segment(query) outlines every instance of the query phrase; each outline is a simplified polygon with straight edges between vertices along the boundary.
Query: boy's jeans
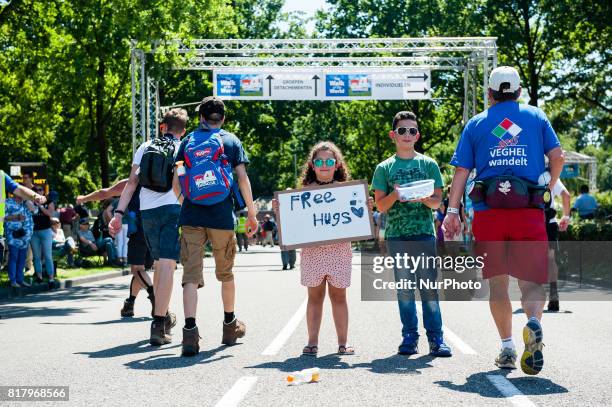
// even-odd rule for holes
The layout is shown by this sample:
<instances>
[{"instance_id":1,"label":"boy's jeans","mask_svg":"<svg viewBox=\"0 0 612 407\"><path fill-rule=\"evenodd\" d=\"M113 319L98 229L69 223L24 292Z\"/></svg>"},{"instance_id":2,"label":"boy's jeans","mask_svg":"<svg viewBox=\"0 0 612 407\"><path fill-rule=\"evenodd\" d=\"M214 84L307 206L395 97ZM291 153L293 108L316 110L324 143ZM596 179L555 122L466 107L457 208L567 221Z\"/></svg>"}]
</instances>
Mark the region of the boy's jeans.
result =
<instances>
[{"instance_id":1,"label":"boy's jeans","mask_svg":"<svg viewBox=\"0 0 612 407\"><path fill-rule=\"evenodd\" d=\"M395 282L404 279L415 281L421 297L423 317L423 323L429 340L443 335L442 328L442 319L438 299L437 290L420 286L421 281L435 282L437 278L437 268L419 267L414 273L405 267L399 268L394 268ZM388 255L395 258L398 253L403 260L405 253L409 256L418 257L437 256L435 237L431 235L417 235L394 238L387 238ZM402 333L403 338L418 339L418 321L416 309L414 290L406 289L398 289L397 292L400 317L403 326ZM413 264L409 261L409 265Z\"/></svg>"}]
</instances>

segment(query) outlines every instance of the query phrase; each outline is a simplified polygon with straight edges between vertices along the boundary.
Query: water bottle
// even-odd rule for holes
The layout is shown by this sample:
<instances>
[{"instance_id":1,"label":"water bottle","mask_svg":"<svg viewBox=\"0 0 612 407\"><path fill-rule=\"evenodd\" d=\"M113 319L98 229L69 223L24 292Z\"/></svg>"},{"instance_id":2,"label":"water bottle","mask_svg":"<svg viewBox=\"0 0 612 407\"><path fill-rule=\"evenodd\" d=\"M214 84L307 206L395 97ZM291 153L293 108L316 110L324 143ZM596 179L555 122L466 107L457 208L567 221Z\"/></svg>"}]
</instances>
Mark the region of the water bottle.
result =
<instances>
[{"instance_id":1,"label":"water bottle","mask_svg":"<svg viewBox=\"0 0 612 407\"><path fill-rule=\"evenodd\" d=\"M318 382L320 379L320 369L315 367L316 368L305 369L298 371L290 373L287 377L287 382L291 385L298 385L303 383Z\"/></svg>"}]
</instances>

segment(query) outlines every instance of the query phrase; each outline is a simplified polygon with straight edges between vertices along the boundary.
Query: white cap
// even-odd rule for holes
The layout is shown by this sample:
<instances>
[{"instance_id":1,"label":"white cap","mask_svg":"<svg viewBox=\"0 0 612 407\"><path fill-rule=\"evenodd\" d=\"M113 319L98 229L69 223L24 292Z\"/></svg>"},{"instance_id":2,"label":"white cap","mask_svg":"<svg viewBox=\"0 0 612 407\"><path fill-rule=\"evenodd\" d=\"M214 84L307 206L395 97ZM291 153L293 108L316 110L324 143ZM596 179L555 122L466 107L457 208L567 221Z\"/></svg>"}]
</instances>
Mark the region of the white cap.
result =
<instances>
[{"instance_id":1,"label":"white cap","mask_svg":"<svg viewBox=\"0 0 612 407\"><path fill-rule=\"evenodd\" d=\"M520 87L520 78L519 74L515 68L507 66L501 66L492 70L489 79L489 88L495 91L500 91L504 93L512 93L517 91ZM499 89L503 83L509 83L509 88Z\"/></svg>"}]
</instances>

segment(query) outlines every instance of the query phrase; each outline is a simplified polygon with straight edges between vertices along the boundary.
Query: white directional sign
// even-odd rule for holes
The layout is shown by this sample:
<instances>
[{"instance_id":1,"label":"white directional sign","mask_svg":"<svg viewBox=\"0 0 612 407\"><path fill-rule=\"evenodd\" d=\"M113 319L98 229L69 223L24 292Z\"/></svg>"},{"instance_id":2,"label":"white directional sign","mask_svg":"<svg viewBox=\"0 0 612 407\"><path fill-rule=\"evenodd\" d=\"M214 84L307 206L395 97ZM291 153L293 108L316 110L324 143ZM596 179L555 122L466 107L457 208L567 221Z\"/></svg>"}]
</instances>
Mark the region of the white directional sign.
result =
<instances>
[{"instance_id":1,"label":"white directional sign","mask_svg":"<svg viewBox=\"0 0 612 407\"><path fill-rule=\"evenodd\" d=\"M218 70L213 72L214 95L224 99L255 100L392 100L425 99L431 98L431 71L422 69L412 69L395 72L383 72L365 68L361 71L330 70L290 72L242 70Z\"/></svg>"}]
</instances>

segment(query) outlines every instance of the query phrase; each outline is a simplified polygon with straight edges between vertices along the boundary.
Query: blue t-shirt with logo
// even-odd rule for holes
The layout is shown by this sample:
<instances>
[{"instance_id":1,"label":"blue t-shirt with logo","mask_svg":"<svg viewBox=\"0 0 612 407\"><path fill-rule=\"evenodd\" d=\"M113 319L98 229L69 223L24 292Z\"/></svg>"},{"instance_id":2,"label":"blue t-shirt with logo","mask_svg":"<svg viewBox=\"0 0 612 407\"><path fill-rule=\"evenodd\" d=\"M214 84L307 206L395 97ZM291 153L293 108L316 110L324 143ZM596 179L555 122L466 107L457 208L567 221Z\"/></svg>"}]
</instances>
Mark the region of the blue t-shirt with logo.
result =
<instances>
[{"instance_id":1,"label":"blue t-shirt with logo","mask_svg":"<svg viewBox=\"0 0 612 407\"><path fill-rule=\"evenodd\" d=\"M451 160L451 165L471 170L476 169L476 180L483 180L502 175L513 175L537 183L539 177L545 170L544 155L553 149L561 146L558 138L544 112L536 107L511 101L496 104L468 121L461 136L454 154ZM475 210L486 209L486 205L478 208L475 205Z\"/></svg>"},{"instance_id":2,"label":"blue t-shirt with logo","mask_svg":"<svg viewBox=\"0 0 612 407\"><path fill-rule=\"evenodd\" d=\"M179 226L185 226L204 227L213 229L234 230L234 224L233 199L231 192L226 199L218 203L206 206L191 203L189 199L185 198L182 205L179 220ZM248 164L249 160L240 140L233 134L222 129L219 133L223 143L224 153L233 168L241 164ZM185 161L185 149L188 142L195 132L193 132L186 136L182 141L178 151L176 161ZM207 129L200 128L200 134ZM234 176L234 182L238 182L236 176Z\"/></svg>"}]
</instances>

